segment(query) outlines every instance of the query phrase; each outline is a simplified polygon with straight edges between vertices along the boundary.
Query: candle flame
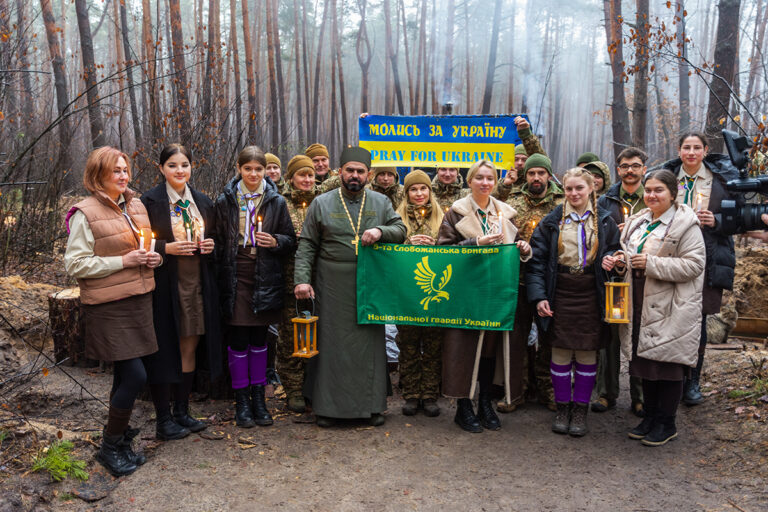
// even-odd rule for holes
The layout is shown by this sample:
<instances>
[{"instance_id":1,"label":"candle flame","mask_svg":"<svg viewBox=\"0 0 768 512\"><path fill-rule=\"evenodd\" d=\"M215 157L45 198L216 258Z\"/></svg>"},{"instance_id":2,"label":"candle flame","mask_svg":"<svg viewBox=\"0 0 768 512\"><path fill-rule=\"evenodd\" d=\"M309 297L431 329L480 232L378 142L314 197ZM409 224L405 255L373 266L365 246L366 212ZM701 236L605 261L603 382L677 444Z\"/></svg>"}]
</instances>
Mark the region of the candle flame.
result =
<instances>
[{"instance_id":1,"label":"candle flame","mask_svg":"<svg viewBox=\"0 0 768 512\"><path fill-rule=\"evenodd\" d=\"M262 217L260 216L257 217L258 221L259 222L263 221L262 220Z\"/></svg>"},{"instance_id":2,"label":"candle flame","mask_svg":"<svg viewBox=\"0 0 768 512\"><path fill-rule=\"evenodd\" d=\"M624 210L624 214L627 215L628 215L628 210L625 206L623 209Z\"/></svg>"},{"instance_id":3,"label":"candle flame","mask_svg":"<svg viewBox=\"0 0 768 512\"><path fill-rule=\"evenodd\" d=\"M302 205L303 208L306 208L306 202L303 202Z\"/></svg>"},{"instance_id":4,"label":"candle flame","mask_svg":"<svg viewBox=\"0 0 768 512\"><path fill-rule=\"evenodd\" d=\"M152 239L153 238L155 238L155 236L154 232L151 232Z\"/></svg>"}]
</instances>

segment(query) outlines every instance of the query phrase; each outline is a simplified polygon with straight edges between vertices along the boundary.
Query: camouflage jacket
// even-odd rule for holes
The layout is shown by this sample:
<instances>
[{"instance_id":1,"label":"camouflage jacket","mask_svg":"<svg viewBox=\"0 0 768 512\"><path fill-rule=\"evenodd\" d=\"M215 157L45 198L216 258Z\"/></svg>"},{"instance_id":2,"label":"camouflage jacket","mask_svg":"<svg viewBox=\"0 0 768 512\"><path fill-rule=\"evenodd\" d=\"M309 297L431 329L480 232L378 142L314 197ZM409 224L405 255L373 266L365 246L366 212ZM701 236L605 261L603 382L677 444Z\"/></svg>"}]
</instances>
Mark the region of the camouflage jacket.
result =
<instances>
[{"instance_id":1,"label":"camouflage jacket","mask_svg":"<svg viewBox=\"0 0 768 512\"><path fill-rule=\"evenodd\" d=\"M320 194L320 189L317 185L311 191L306 192L295 189L292 184L286 183L284 188L282 194L285 199L292 224L297 237L300 235L307 210L310 204L315 197ZM285 293L293 297L294 283L295 251L285 259L284 269L285 285ZM294 304L290 300L287 304Z\"/></svg>"},{"instance_id":2,"label":"camouflage jacket","mask_svg":"<svg viewBox=\"0 0 768 512\"><path fill-rule=\"evenodd\" d=\"M549 180L547 192L543 198L533 198L528 191L528 184L524 185L519 194L513 196L506 202L510 205L517 211L517 215L513 220L514 224L519 228L518 236L529 243L535 228L543 218L558 206L564 203L564 192L560 186L552 180Z\"/></svg>"},{"instance_id":3,"label":"camouflage jacket","mask_svg":"<svg viewBox=\"0 0 768 512\"><path fill-rule=\"evenodd\" d=\"M432 189L438 202L443 210L445 211L452 206L454 202L464 197L469 194L469 189L463 187L463 178L461 174L457 174L457 179L454 183L447 185L439 181L436 174L432 181Z\"/></svg>"},{"instance_id":4,"label":"camouflage jacket","mask_svg":"<svg viewBox=\"0 0 768 512\"><path fill-rule=\"evenodd\" d=\"M380 193L389 198L393 208L396 210L404 198L404 187L398 183L396 183L386 189L374 183L370 183L365 187Z\"/></svg>"},{"instance_id":5,"label":"camouflage jacket","mask_svg":"<svg viewBox=\"0 0 768 512\"><path fill-rule=\"evenodd\" d=\"M492 193L495 198L507 202L510 197L520 193L522 188L525 183L525 176L521 175L515 183L510 186L504 185L503 180L499 181ZM530 127L519 131L519 135L522 140L528 155L536 153L547 155L540 143L538 137L531 132Z\"/></svg>"},{"instance_id":6,"label":"camouflage jacket","mask_svg":"<svg viewBox=\"0 0 768 512\"><path fill-rule=\"evenodd\" d=\"M410 236L416 234L427 235L437 240L438 232L431 230L428 222L426 222L432 214L432 210L431 203L418 208L410 203L407 207L407 215L403 220L406 225L408 234L405 243L411 245Z\"/></svg>"},{"instance_id":7,"label":"camouflage jacket","mask_svg":"<svg viewBox=\"0 0 768 512\"><path fill-rule=\"evenodd\" d=\"M324 193L335 189L341 187L341 180L340 176L337 172L329 177L318 186L319 190L319 193Z\"/></svg>"}]
</instances>

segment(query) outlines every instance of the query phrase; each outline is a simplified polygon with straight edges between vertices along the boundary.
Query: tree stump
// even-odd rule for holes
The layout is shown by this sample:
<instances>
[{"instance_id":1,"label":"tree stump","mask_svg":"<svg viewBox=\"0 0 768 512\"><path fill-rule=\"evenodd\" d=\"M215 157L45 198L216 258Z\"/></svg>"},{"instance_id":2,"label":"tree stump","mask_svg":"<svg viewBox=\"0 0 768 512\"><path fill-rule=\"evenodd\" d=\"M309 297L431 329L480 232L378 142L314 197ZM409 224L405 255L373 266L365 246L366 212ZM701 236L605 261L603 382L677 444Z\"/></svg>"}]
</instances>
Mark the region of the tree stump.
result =
<instances>
[{"instance_id":1,"label":"tree stump","mask_svg":"<svg viewBox=\"0 0 768 512\"><path fill-rule=\"evenodd\" d=\"M54 345L54 357L57 363L67 359L63 364L67 366L90 367L97 366L100 362L85 357L85 330L84 317L82 313L80 299L80 290L76 287L55 292L48 296L49 310L49 319Z\"/></svg>"}]
</instances>

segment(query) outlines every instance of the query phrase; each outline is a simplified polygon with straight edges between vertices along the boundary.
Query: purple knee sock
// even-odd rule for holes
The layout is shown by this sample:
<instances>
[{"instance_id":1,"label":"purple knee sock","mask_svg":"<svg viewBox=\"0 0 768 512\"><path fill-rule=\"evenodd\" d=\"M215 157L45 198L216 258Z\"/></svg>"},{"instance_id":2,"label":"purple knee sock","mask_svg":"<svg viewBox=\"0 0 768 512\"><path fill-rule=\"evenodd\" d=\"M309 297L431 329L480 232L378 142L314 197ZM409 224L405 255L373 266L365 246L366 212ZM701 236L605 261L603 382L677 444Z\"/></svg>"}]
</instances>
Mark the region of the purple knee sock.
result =
<instances>
[{"instance_id":1,"label":"purple knee sock","mask_svg":"<svg viewBox=\"0 0 768 512\"><path fill-rule=\"evenodd\" d=\"M228 348L228 361L233 389L241 389L247 387L249 383L248 376L248 351L236 351L229 347Z\"/></svg>"},{"instance_id":2,"label":"purple knee sock","mask_svg":"<svg viewBox=\"0 0 768 512\"><path fill-rule=\"evenodd\" d=\"M250 376L250 385L265 385L266 381L267 346L265 345L260 347L254 346L249 346L248 355L248 364Z\"/></svg>"},{"instance_id":3,"label":"purple knee sock","mask_svg":"<svg viewBox=\"0 0 768 512\"><path fill-rule=\"evenodd\" d=\"M596 379L597 364L582 364L576 361L575 368L575 381L574 386L573 401L577 403L586 404L590 402L592 391L594 387Z\"/></svg>"},{"instance_id":4,"label":"purple knee sock","mask_svg":"<svg viewBox=\"0 0 768 512\"><path fill-rule=\"evenodd\" d=\"M569 403L571 400L571 370L572 364L560 365L550 362L550 370L553 387L555 402L560 403Z\"/></svg>"}]
</instances>

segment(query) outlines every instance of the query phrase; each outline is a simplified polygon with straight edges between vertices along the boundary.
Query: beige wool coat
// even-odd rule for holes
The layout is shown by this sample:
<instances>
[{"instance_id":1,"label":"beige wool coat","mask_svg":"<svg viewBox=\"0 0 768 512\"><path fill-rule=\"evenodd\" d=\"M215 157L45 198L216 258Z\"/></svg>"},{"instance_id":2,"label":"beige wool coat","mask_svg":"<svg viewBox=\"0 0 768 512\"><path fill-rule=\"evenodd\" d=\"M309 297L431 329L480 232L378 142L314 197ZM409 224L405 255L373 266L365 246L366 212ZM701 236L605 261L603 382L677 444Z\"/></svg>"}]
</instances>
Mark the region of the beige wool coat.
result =
<instances>
[{"instance_id":1,"label":"beige wool coat","mask_svg":"<svg viewBox=\"0 0 768 512\"><path fill-rule=\"evenodd\" d=\"M699 222L693 210L685 205L678 205L674 216L657 250L647 256L641 323L637 352L638 356L655 361L670 362L695 367L697 362L702 316L702 295L706 257L705 245ZM621 243L624 254L629 254L628 241L633 231L639 229L640 217L650 210L644 209L630 218L622 233ZM619 326L622 351L629 360L632 356L632 314L629 314L630 322ZM632 297L632 273L627 270L623 279L630 284L629 297Z\"/></svg>"}]
</instances>

